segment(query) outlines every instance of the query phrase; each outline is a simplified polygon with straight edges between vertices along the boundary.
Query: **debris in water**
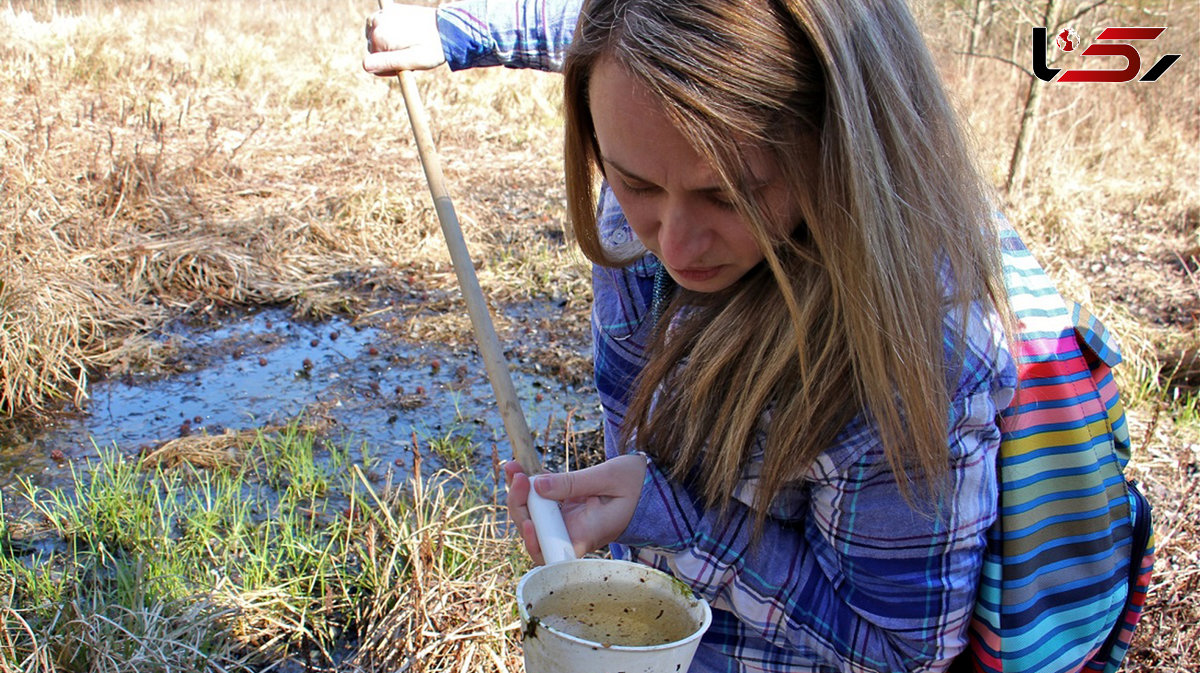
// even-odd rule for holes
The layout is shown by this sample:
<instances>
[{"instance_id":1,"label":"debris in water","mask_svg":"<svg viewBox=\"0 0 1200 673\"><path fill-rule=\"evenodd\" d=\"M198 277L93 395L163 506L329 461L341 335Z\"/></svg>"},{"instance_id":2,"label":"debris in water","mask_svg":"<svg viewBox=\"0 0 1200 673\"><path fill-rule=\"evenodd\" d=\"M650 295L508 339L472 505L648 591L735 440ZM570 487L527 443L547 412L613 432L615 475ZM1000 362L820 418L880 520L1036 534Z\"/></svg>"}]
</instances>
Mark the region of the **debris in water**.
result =
<instances>
[{"instance_id":1,"label":"debris in water","mask_svg":"<svg viewBox=\"0 0 1200 673\"><path fill-rule=\"evenodd\" d=\"M322 322L295 320L286 308L230 314L224 322L208 321L199 326L183 322L169 326L159 337L165 343L186 344L170 367L161 372L135 372L90 383L87 411L64 418L18 444L0 447L0 487L8 488L18 475L33 478L39 485L50 485L67 478L65 466L95 455L96 446L115 446L131 454L181 438L194 439L226 431L245 432L302 417L325 422L330 441L347 441L369 448L370 459L386 466L408 451L404 438L414 432L422 436L453 435L482 448L497 442L502 456L511 453L481 357L469 346L410 340L403 320L391 332L383 322L353 330L346 319L335 317ZM512 346L522 357L513 359L513 381L531 426L556 429L545 434L593 432L601 412L590 381L552 379L536 373L527 362L561 357L561 349L542 355L526 341ZM491 480L485 459L478 464L480 477ZM452 372L454 376L431 376L430 370ZM547 464L554 464L556 453L546 455Z\"/></svg>"}]
</instances>

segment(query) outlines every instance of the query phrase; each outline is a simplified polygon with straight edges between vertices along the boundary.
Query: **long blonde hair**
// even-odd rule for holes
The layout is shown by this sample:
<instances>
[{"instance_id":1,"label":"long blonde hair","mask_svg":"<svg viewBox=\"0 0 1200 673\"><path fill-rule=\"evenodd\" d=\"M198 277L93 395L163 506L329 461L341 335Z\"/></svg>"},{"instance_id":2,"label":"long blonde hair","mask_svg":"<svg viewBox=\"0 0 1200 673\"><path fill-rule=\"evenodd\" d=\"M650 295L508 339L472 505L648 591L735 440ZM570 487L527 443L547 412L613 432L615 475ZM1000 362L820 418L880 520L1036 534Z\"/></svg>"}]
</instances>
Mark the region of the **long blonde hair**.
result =
<instances>
[{"instance_id":1,"label":"long blonde hair","mask_svg":"<svg viewBox=\"0 0 1200 673\"><path fill-rule=\"evenodd\" d=\"M632 260L610 258L596 232L596 186L601 168L589 107L589 79L599 57L611 58L653 94L683 134L714 168L765 254L765 261L716 297L680 291L663 317L626 415L627 435L675 477L695 484L708 505L727 506L760 434L766 437L756 497L758 525L780 488L798 479L858 414L876 428L890 466L907 496L915 483L935 494L947 469L947 412L955 376L944 339L944 318L951 312L964 317L972 300L1002 306L999 252L986 190L972 162L923 40L903 1L893 0L589 0L583 10L565 65L567 196L574 232L585 254L600 265L619 266ZM768 147L800 201L803 220L790 234L780 235L743 181L746 146ZM947 349L957 353L965 336L959 332Z\"/></svg>"}]
</instances>

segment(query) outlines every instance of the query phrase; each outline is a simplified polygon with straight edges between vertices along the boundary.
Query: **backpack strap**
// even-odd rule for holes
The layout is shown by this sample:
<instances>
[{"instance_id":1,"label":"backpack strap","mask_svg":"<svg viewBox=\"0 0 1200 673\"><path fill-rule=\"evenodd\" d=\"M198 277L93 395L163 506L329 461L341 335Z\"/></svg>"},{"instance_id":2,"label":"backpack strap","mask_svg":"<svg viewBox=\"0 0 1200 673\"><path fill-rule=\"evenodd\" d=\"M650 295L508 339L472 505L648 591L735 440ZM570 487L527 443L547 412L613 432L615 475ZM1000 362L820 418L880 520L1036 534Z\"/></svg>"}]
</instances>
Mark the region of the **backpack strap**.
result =
<instances>
[{"instance_id":1,"label":"backpack strap","mask_svg":"<svg viewBox=\"0 0 1200 673\"><path fill-rule=\"evenodd\" d=\"M1122 401L1110 371L1123 360L1116 342L1100 321L1092 315L1080 303L1072 303L1071 318L1082 355L1088 366L1106 412L1112 437L1114 451L1122 471L1128 462L1131 454L1131 444Z\"/></svg>"}]
</instances>

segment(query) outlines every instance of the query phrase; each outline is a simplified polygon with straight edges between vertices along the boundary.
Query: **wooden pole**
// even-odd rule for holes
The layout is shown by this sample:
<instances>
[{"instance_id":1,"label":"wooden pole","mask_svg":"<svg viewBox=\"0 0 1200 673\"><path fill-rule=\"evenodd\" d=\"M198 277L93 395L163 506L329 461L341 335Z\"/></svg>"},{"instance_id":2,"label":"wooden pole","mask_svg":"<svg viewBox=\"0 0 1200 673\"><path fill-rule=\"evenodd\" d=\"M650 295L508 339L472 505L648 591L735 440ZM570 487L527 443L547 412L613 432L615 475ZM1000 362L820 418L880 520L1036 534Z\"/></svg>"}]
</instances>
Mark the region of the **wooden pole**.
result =
<instances>
[{"instance_id":1,"label":"wooden pole","mask_svg":"<svg viewBox=\"0 0 1200 673\"><path fill-rule=\"evenodd\" d=\"M451 199L447 190L439 156L430 129L428 118L411 71L400 71L399 76L402 93L413 130L420 159L434 202L435 208L472 324L478 347L486 368L515 457L528 475L535 475L542 471L526 419L521 409L514 385L481 288Z\"/></svg>"},{"instance_id":2,"label":"wooden pole","mask_svg":"<svg viewBox=\"0 0 1200 673\"><path fill-rule=\"evenodd\" d=\"M428 119L411 71L401 71L399 77L407 111L413 129L420 158L435 205L436 211L470 317L478 345L516 458L526 473L532 477L542 470L525 417L521 410L515 389L462 233L461 227L446 188L439 157L429 127ZM531 485L527 505L545 562L550 563L573 560L576 556L558 503L540 496Z\"/></svg>"}]
</instances>

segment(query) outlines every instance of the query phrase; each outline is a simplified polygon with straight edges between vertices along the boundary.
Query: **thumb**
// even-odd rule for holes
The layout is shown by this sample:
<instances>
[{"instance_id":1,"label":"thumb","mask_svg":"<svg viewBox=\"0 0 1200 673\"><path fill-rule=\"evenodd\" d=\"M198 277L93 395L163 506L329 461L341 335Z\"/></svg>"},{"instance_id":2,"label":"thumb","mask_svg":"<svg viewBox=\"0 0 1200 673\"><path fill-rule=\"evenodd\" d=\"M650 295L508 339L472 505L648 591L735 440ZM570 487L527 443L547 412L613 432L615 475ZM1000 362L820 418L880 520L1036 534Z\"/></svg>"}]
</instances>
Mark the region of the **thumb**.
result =
<instances>
[{"instance_id":1,"label":"thumb","mask_svg":"<svg viewBox=\"0 0 1200 673\"><path fill-rule=\"evenodd\" d=\"M552 500L560 501L593 495L587 491L585 481L580 475L587 470L579 472L557 473L543 473L531 478L533 487L539 495Z\"/></svg>"},{"instance_id":2,"label":"thumb","mask_svg":"<svg viewBox=\"0 0 1200 673\"><path fill-rule=\"evenodd\" d=\"M379 51L365 55L362 62L364 70L371 73L388 75L397 73L402 70L414 69L412 55L403 50L395 51Z\"/></svg>"},{"instance_id":3,"label":"thumb","mask_svg":"<svg viewBox=\"0 0 1200 673\"><path fill-rule=\"evenodd\" d=\"M647 460L643 455L630 454L612 458L592 467L565 473L546 473L535 476L534 487L539 495L549 499L561 501L571 499L581 500L591 497L636 497L640 492L647 468Z\"/></svg>"},{"instance_id":4,"label":"thumb","mask_svg":"<svg viewBox=\"0 0 1200 673\"><path fill-rule=\"evenodd\" d=\"M363 57L363 69L374 74L393 74L403 70L427 70L435 68L446 62L440 43L431 47L411 46L390 50L376 51L369 53Z\"/></svg>"}]
</instances>

